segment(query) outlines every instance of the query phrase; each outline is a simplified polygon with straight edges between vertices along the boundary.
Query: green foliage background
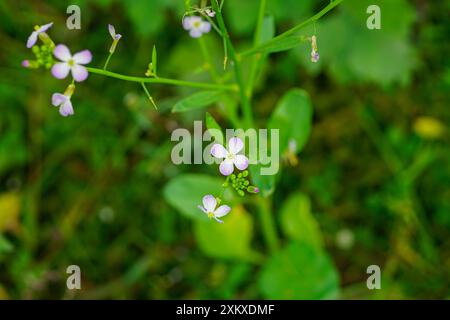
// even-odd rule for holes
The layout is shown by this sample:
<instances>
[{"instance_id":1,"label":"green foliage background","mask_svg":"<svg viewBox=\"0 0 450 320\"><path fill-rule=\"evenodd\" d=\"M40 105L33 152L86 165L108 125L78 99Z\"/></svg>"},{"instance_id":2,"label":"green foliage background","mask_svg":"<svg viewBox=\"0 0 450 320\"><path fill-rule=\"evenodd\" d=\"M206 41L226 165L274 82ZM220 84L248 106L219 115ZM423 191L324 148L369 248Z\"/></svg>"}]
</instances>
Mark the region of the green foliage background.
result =
<instances>
[{"instance_id":1,"label":"green foliage background","mask_svg":"<svg viewBox=\"0 0 450 320\"><path fill-rule=\"evenodd\" d=\"M272 182L254 176L266 197L258 196L243 204L231 194L225 196L235 205L224 226L204 219L201 213L188 210L219 185L216 166L174 166L170 161L172 130L179 127L192 128L193 120L205 119L205 108L177 114L169 112L178 101L195 91L158 85L148 86L160 110L155 111L138 85L94 75L78 86L73 100L76 116L62 119L50 102L52 92L61 92L67 83L54 79L47 70L31 71L20 67L21 61L32 56L24 44L34 25L53 21L52 36L56 42L68 44L74 52L88 47L94 55L92 66L103 66L111 40L106 27L111 22L123 36L108 68L126 74L143 75L151 58L153 45L158 47L158 73L168 77L196 81L210 81L198 42L190 38L180 25L184 7L182 0L0 1L0 267L0 298L189 299L243 298L304 299L342 298L375 299L450 298L450 217L449 88L450 82L448 5L445 1L401 0L348 0L300 34L310 36L316 30L321 58L317 65L309 61L310 45L306 42L289 51L271 54L256 87L253 108L258 126L265 126L268 120L295 128L296 111L282 106L284 101L309 95L313 109L313 124L309 138L298 132L298 139L306 142L296 164L283 160L283 171ZM238 51L250 48L257 16L258 0L225 0L225 18ZM268 0L268 12L274 16L277 35L311 16L330 2L315 0ZM281 243L271 252L266 248L260 229L265 213L274 216ZM82 269L82 291L66 291L66 268L73 263ZM378 3L382 13L382 30L373 32L366 28L366 7ZM78 3L82 13L82 30L66 30L66 7ZM220 39L211 32L204 39L218 69L222 66L223 53ZM382 290L368 290L366 268L374 263L382 268ZM224 129L229 127L222 104L207 109ZM277 105L274 119L270 116Z\"/></svg>"}]
</instances>

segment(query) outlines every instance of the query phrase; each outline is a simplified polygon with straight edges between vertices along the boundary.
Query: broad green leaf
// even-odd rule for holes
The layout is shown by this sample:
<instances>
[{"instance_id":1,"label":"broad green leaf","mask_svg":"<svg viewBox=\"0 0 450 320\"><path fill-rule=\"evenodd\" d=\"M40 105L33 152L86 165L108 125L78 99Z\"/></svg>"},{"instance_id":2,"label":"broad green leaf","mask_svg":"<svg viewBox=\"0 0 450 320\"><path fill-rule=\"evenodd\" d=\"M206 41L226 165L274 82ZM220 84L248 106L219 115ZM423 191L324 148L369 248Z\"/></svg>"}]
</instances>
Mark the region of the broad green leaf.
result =
<instances>
[{"instance_id":1,"label":"broad green leaf","mask_svg":"<svg viewBox=\"0 0 450 320\"><path fill-rule=\"evenodd\" d=\"M294 240L298 240L318 248L322 247L323 242L320 230L317 222L311 212L311 208L310 199L304 194L299 192L290 196L284 203L280 211L281 226L283 231L286 236Z\"/></svg>"},{"instance_id":2,"label":"broad green leaf","mask_svg":"<svg viewBox=\"0 0 450 320\"><path fill-rule=\"evenodd\" d=\"M201 108L206 107L220 100L222 93L221 91L200 91L189 96L177 102L173 108L171 112L183 112Z\"/></svg>"},{"instance_id":3,"label":"broad green leaf","mask_svg":"<svg viewBox=\"0 0 450 320\"><path fill-rule=\"evenodd\" d=\"M157 32L162 28L164 21L164 14L154 14L158 12L162 13L167 5L164 0L154 0L150 1L146 0L135 0L127 2L124 7L129 17L131 22L135 28L138 33L142 36L148 36L149 34L153 34Z\"/></svg>"},{"instance_id":4,"label":"broad green leaf","mask_svg":"<svg viewBox=\"0 0 450 320\"><path fill-rule=\"evenodd\" d=\"M339 281L338 274L331 260L325 252L307 244L296 242L291 242L288 246L272 255L264 266L259 277L259 287L264 297L268 299L334 299L338 297L339 289Z\"/></svg>"},{"instance_id":5,"label":"broad green leaf","mask_svg":"<svg viewBox=\"0 0 450 320\"><path fill-rule=\"evenodd\" d=\"M250 165L249 168L251 179L254 186L258 187L260 191L259 192L263 197L267 197L271 195L275 190L276 179L276 175L262 175L261 172L262 167L267 167L258 163L258 164L254 165Z\"/></svg>"},{"instance_id":6,"label":"broad green leaf","mask_svg":"<svg viewBox=\"0 0 450 320\"><path fill-rule=\"evenodd\" d=\"M232 33L238 35L249 35L253 32L256 25L258 9L259 7L259 0L226 0L224 4L224 8L225 12L224 14L226 18Z\"/></svg>"},{"instance_id":7,"label":"broad green leaf","mask_svg":"<svg viewBox=\"0 0 450 320\"><path fill-rule=\"evenodd\" d=\"M218 197L221 193L224 180L206 175L196 174L182 174L171 180L164 188L163 193L165 200L182 214L187 217L192 219L205 221L209 219L206 216L197 206L202 204L202 197L209 194ZM238 197L233 197L232 192L228 190L224 194L224 202L230 205L235 203Z\"/></svg>"},{"instance_id":8,"label":"broad green leaf","mask_svg":"<svg viewBox=\"0 0 450 320\"><path fill-rule=\"evenodd\" d=\"M252 255L250 245L253 232L253 224L252 217L240 206L234 206L229 214L222 218L224 222L223 225L212 219L206 222L196 222L195 227L195 236L201 250L206 254L212 257L218 258L235 259L250 260Z\"/></svg>"},{"instance_id":9,"label":"broad green leaf","mask_svg":"<svg viewBox=\"0 0 450 320\"><path fill-rule=\"evenodd\" d=\"M290 151L298 152L302 150L306 143L310 135L312 124L312 116L313 112L311 102L308 94L304 90L296 89L292 89L281 98L271 116L268 127L271 129L279 129L280 138L279 149L282 155L288 148L290 144L294 145L290 142L294 142L295 150Z\"/></svg>"},{"instance_id":10,"label":"broad green leaf","mask_svg":"<svg viewBox=\"0 0 450 320\"><path fill-rule=\"evenodd\" d=\"M416 11L407 0L359 0L357 1L343 1L334 14L326 17L320 22L320 32L317 36L320 59L318 65L326 64L335 78L342 82L351 82L362 81L374 82L384 85L395 83L405 84L409 82L413 70L418 65L416 51L410 40L416 18ZM366 13L368 5L377 4L381 10L381 30L368 30L366 22L370 15ZM305 45L297 53L307 68L314 68L318 66L310 62L310 46Z\"/></svg>"},{"instance_id":11,"label":"broad green leaf","mask_svg":"<svg viewBox=\"0 0 450 320\"><path fill-rule=\"evenodd\" d=\"M223 144L224 142L223 132L221 127L220 126L212 116L210 113L206 112L205 117L206 127L217 142Z\"/></svg>"}]
</instances>

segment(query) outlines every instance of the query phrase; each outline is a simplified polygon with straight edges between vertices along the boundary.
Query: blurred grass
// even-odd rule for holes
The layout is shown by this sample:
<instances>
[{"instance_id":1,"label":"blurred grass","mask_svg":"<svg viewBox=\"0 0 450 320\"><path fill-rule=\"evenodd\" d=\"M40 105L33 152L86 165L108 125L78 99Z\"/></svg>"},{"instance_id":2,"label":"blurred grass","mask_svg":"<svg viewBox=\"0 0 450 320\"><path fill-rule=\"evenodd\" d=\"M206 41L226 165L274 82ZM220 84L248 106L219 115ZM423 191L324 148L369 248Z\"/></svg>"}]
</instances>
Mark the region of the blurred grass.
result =
<instances>
[{"instance_id":1,"label":"blurred grass","mask_svg":"<svg viewBox=\"0 0 450 320\"><path fill-rule=\"evenodd\" d=\"M78 86L73 100L76 116L63 120L50 104L51 93L62 91L65 83L55 80L44 70L31 72L20 66L22 60L31 56L24 44L34 25L55 21L51 33L56 42L68 43L75 52L88 47L93 53L95 66L103 66L110 43L106 25L112 22L123 37L110 64L110 70L143 76L151 56L153 45L157 44L159 73L181 79L208 81L209 77L203 65L200 47L181 29L182 1L170 0L146 1L7 1L0 1L0 111L0 298L231 298L262 298L254 273L262 268L247 261L223 260L206 256L196 242L192 223L163 200L162 186L183 172L212 173L206 166L174 166L169 160L171 150L170 133L176 127L192 128L192 121L203 119L204 111L173 115L167 112L178 98L186 95L191 89L159 86L148 86L160 110L155 112L138 84L126 83L91 75L88 81ZM339 273L342 298L450 298L450 213L449 92L450 78L447 12L446 2L412 1L379 1L386 9L386 24L382 34L352 33L366 11L361 3L346 0L346 5L316 24L322 63L313 66L307 61L309 49L306 45L289 52L272 55L257 88L253 105L257 123L264 124L280 97L291 87L302 87L310 94L314 107L314 124L311 138L299 158L298 166L287 168L282 174L276 191L274 212L278 215L288 194L300 190L311 198L311 207L322 233L324 245ZM249 48L258 1L225 0L225 15L238 48ZM268 9L275 14L278 33L308 17L328 1L272 1ZM366 267L372 264L381 265L383 272L383 289L375 293L365 289ZM66 266L80 264L83 279L81 292L70 292L65 290ZM68 4L79 4L82 11L82 30L69 30L64 28ZM219 69L222 63L221 42L211 34L204 39ZM257 233L252 240L255 248L264 250L263 238ZM427 134L434 126L443 127L436 136ZM223 122L219 111L212 109L212 113ZM258 214L251 208L247 208L250 216ZM433 119L424 124L423 116Z\"/></svg>"}]
</instances>

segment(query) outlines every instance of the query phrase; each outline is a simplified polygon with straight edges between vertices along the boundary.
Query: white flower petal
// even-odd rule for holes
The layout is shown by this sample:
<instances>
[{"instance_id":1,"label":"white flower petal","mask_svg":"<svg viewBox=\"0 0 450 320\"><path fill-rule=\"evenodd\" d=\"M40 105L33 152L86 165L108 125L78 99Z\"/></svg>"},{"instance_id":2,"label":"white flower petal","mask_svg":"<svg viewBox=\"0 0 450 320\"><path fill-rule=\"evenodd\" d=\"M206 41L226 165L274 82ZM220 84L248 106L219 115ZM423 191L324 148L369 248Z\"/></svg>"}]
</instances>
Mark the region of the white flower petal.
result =
<instances>
[{"instance_id":1,"label":"white flower petal","mask_svg":"<svg viewBox=\"0 0 450 320\"><path fill-rule=\"evenodd\" d=\"M183 20L183 28L186 30L190 30L192 27L192 17L185 17Z\"/></svg>"},{"instance_id":2,"label":"white flower petal","mask_svg":"<svg viewBox=\"0 0 450 320\"><path fill-rule=\"evenodd\" d=\"M62 44L60 44L56 46L53 53L54 53L55 57L64 62L65 62L69 61L72 57L72 56L68 47Z\"/></svg>"},{"instance_id":3,"label":"white flower petal","mask_svg":"<svg viewBox=\"0 0 450 320\"><path fill-rule=\"evenodd\" d=\"M67 99L61 106L59 110L59 113L64 117L66 117L74 114L74 112L72 104L70 100L71 99Z\"/></svg>"},{"instance_id":4,"label":"white flower petal","mask_svg":"<svg viewBox=\"0 0 450 320\"><path fill-rule=\"evenodd\" d=\"M59 106L65 102L68 98L68 97L64 95L59 93L56 93L52 95L52 105L55 106Z\"/></svg>"},{"instance_id":5,"label":"white flower petal","mask_svg":"<svg viewBox=\"0 0 450 320\"><path fill-rule=\"evenodd\" d=\"M222 145L218 144L214 144L211 149L211 155L212 155L216 158L225 158L227 155L227 151Z\"/></svg>"},{"instance_id":6,"label":"white flower petal","mask_svg":"<svg viewBox=\"0 0 450 320\"><path fill-rule=\"evenodd\" d=\"M217 202L214 196L210 195L207 195L203 197L202 201L204 209L208 212L214 212Z\"/></svg>"},{"instance_id":7,"label":"white flower petal","mask_svg":"<svg viewBox=\"0 0 450 320\"><path fill-rule=\"evenodd\" d=\"M198 38L202 36L202 31L201 33L200 29L194 28L192 28L189 33L189 35L193 38Z\"/></svg>"},{"instance_id":8,"label":"white flower petal","mask_svg":"<svg viewBox=\"0 0 450 320\"><path fill-rule=\"evenodd\" d=\"M86 64L90 63L92 59L92 55L90 51L88 50L84 50L82 51L77 53L72 57L73 61L77 64Z\"/></svg>"},{"instance_id":9,"label":"white flower petal","mask_svg":"<svg viewBox=\"0 0 450 320\"><path fill-rule=\"evenodd\" d=\"M240 170L244 170L248 167L249 161L247 157L243 155L236 155L233 161L235 166Z\"/></svg>"},{"instance_id":10,"label":"white flower petal","mask_svg":"<svg viewBox=\"0 0 450 320\"><path fill-rule=\"evenodd\" d=\"M222 217L226 215L230 212L231 208L227 205L222 205L214 211L214 215L217 217Z\"/></svg>"},{"instance_id":11,"label":"white flower petal","mask_svg":"<svg viewBox=\"0 0 450 320\"><path fill-rule=\"evenodd\" d=\"M207 214L207 212L205 208L203 206L199 205L197 207L206 214Z\"/></svg>"},{"instance_id":12,"label":"white flower petal","mask_svg":"<svg viewBox=\"0 0 450 320\"><path fill-rule=\"evenodd\" d=\"M201 28L199 28L202 33L208 33L211 29L211 25L210 23L206 21L202 21L200 27Z\"/></svg>"},{"instance_id":13,"label":"white flower petal","mask_svg":"<svg viewBox=\"0 0 450 320\"><path fill-rule=\"evenodd\" d=\"M51 72L54 77L58 79L62 79L66 78L70 70L70 66L65 62L60 62L62 63L57 63L52 67Z\"/></svg>"},{"instance_id":14,"label":"white flower petal","mask_svg":"<svg viewBox=\"0 0 450 320\"><path fill-rule=\"evenodd\" d=\"M110 34L112 38L114 38L116 34L114 26L110 24L108 24L108 29Z\"/></svg>"},{"instance_id":15,"label":"white flower petal","mask_svg":"<svg viewBox=\"0 0 450 320\"><path fill-rule=\"evenodd\" d=\"M86 80L88 76L88 72L86 68L83 66L79 65L75 65L71 67L72 75L75 81L80 82Z\"/></svg>"},{"instance_id":16,"label":"white flower petal","mask_svg":"<svg viewBox=\"0 0 450 320\"><path fill-rule=\"evenodd\" d=\"M34 32L32 32L27 41L27 48L29 48L33 47L36 42L37 42L38 34L35 30Z\"/></svg>"},{"instance_id":17,"label":"white flower petal","mask_svg":"<svg viewBox=\"0 0 450 320\"><path fill-rule=\"evenodd\" d=\"M234 137L229 140L228 147L229 151L233 154L237 154L239 152L243 149L244 145L241 139L236 137Z\"/></svg>"},{"instance_id":18,"label":"white flower petal","mask_svg":"<svg viewBox=\"0 0 450 320\"><path fill-rule=\"evenodd\" d=\"M221 163L219 167L219 171L220 171L222 175L227 176L231 174L234 170L233 160L227 159Z\"/></svg>"},{"instance_id":19,"label":"white flower petal","mask_svg":"<svg viewBox=\"0 0 450 320\"><path fill-rule=\"evenodd\" d=\"M49 23L40 27L37 32L39 33L46 32L51 26L52 28L53 23L52 21L51 23Z\"/></svg>"}]
</instances>

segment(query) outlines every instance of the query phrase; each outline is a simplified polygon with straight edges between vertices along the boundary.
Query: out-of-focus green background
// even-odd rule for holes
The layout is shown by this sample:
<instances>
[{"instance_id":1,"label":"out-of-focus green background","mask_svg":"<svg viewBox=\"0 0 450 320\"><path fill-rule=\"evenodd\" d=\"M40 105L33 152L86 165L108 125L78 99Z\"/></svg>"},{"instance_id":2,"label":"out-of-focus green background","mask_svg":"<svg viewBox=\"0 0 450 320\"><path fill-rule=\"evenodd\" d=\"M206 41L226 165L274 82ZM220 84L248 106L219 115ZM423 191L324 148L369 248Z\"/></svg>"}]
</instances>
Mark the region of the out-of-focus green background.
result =
<instances>
[{"instance_id":1,"label":"out-of-focus green background","mask_svg":"<svg viewBox=\"0 0 450 320\"><path fill-rule=\"evenodd\" d=\"M152 109L139 85L94 75L78 86L73 99L75 110L74 117L62 118L50 103L51 94L63 91L68 81L55 80L48 71L23 69L20 62L33 56L24 44L34 25L55 22L49 32L56 43L66 43L74 52L87 48L93 52L92 66L103 66L111 40L106 27L111 22L123 36L108 68L121 73L144 75L154 43L158 49L159 73L167 77L209 82L198 42L190 38L180 25L185 6L181 0L146 0L38 1L2 0L0 8L0 298L36 299L41 298L141 298L145 299L208 298L392 298L450 298L450 217L449 88L450 84L448 2L417 0L348 0L315 24L321 60L317 65L309 61L310 46L307 42L290 51L271 55L255 93L253 104L257 124L264 126L279 97L295 86L309 91L314 108L314 122L310 141L298 156L298 165L286 165L279 178L270 210L276 222L283 249L271 255L265 247L257 212L252 204L237 207L225 223L236 228L225 230L217 253L211 245L205 227L220 232L219 224L200 225L182 215L167 200L167 184L186 172L217 175L217 166L174 166L170 160L172 130L178 127L192 128L193 119L204 119L204 109L178 115L169 112L175 101L192 91L159 85L148 86L160 109ZM225 0L224 16L238 50L250 47L257 14L258 0ZM267 11L275 16L277 34L301 22L325 6L330 1L308 0L269 0ZM371 31L365 27L367 5L380 4L383 29ZM82 274L82 291L66 290L66 267L79 264ZM65 27L67 5L78 4L81 9L82 30L69 30ZM204 37L209 51L220 67L224 56L219 37L212 32ZM380 265L382 273L382 290L367 290L367 266ZM320 256L301 244L302 237L313 237L321 250ZM227 251L251 247L257 258L227 255ZM225 128L229 125L215 106L209 110ZM303 217L299 225L290 222L290 214ZM312 36L312 25L300 33Z\"/></svg>"}]
</instances>

